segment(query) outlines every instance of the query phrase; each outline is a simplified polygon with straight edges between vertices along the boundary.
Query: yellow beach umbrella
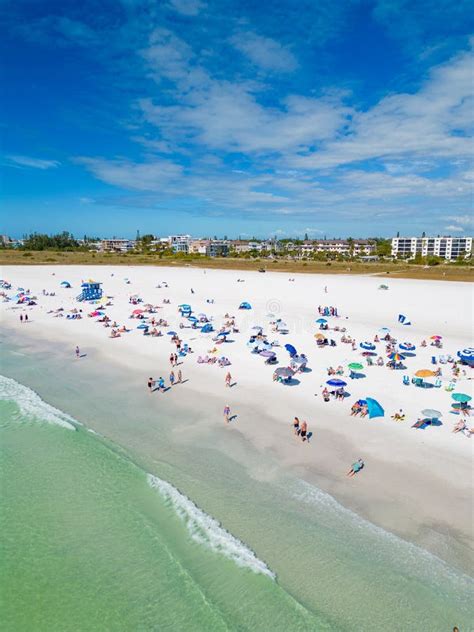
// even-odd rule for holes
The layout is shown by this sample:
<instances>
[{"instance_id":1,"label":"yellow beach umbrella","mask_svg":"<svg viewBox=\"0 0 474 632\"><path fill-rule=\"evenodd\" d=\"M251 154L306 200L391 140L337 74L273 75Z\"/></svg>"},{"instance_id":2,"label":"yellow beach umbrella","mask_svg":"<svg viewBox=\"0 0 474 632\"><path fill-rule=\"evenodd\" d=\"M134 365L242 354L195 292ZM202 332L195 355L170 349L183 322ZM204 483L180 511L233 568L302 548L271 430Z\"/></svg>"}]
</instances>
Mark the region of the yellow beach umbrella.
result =
<instances>
[{"instance_id":1,"label":"yellow beach umbrella","mask_svg":"<svg viewBox=\"0 0 474 632\"><path fill-rule=\"evenodd\" d=\"M324 334L318 333L314 335L315 339L322 340L326 339L325 338Z\"/></svg>"},{"instance_id":2,"label":"yellow beach umbrella","mask_svg":"<svg viewBox=\"0 0 474 632\"><path fill-rule=\"evenodd\" d=\"M418 370L415 374L416 377L419 377L423 378L427 377L431 377L435 376L435 373L433 371L426 369L421 369L423 370Z\"/></svg>"}]
</instances>

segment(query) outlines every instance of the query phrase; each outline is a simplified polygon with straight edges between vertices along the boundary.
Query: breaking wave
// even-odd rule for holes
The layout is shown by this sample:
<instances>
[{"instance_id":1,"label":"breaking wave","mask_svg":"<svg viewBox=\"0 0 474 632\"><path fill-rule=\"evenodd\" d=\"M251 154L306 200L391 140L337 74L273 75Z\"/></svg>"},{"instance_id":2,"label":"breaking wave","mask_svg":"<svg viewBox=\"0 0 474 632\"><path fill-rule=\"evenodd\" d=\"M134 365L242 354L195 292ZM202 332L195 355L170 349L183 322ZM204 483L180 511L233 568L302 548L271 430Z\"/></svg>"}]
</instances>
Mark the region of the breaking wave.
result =
<instances>
[{"instance_id":1,"label":"breaking wave","mask_svg":"<svg viewBox=\"0 0 474 632\"><path fill-rule=\"evenodd\" d=\"M239 566L248 568L254 572L266 575L275 580L275 575L262 560L258 558L246 545L224 529L217 520L208 515L203 511L171 484L153 475L147 474L148 482L151 487L158 490L162 497L173 507L177 514L185 524L193 540L224 556L233 561Z\"/></svg>"}]
</instances>

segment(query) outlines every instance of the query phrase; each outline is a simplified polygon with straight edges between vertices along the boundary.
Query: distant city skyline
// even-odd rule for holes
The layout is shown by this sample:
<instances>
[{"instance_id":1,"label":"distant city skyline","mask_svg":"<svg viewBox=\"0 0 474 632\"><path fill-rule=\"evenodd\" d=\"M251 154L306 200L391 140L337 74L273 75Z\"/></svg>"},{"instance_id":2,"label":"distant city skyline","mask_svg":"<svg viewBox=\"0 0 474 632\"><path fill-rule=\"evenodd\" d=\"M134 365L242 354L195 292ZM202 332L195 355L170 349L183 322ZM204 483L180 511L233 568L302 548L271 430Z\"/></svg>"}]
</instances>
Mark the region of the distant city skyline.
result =
<instances>
[{"instance_id":1,"label":"distant city skyline","mask_svg":"<svg viewBox=\"0 0 474 632\"><path fill-rule=\"evenodd\" d=\"M472 236L474 230L472 196L473 26L471 2L379 0L249 2L233 0L134 0L31 3L26 0L2 2L3 83L2 158L3 233L20 239L25 233L71 231L77 238L85 234L134 238L136 233L211 235L248 238L285 237L380 237L432 235Z\"/></svg>"}]
</instances>

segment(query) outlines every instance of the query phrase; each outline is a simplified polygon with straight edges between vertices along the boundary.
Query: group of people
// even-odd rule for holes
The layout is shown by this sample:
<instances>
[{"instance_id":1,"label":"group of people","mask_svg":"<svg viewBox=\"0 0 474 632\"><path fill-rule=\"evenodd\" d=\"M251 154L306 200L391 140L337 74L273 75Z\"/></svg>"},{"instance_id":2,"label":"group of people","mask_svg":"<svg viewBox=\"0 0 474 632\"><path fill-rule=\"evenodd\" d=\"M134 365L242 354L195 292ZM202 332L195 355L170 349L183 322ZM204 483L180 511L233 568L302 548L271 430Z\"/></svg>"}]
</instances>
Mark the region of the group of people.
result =
<instances>
[{"instance_id":1,"label":"group of people","mask_svg":"<svg viewBox=\"0 0 474 632\"><path fill-rule=\"evenodd\" d=\"M338 315L338 311L336 307L331 306L321 307L323 306L318 306L318 311L319 315L324 316L333 316L337 317Z\"/></svg>"},{"instance_id":2,"label":"group of people","mask_svg":"<svg viewBox=\"0 0 474 632\"><path fill-rule=\"evenodd\" d=\"M154 391L157 388L160 392L164 392L167 390L164 378L160 376L157 381L152 377L148 377L147 385L150 393ZM176 384L179 384L183 381L181 368L179 369L176 376L174 372L175 371L171 371L169 377L169 382L171 388Z\"/></svg>"},{"instance_id":3,"label":"group of people","mask_svg":"<svg viewBox=\"0 0 474 632\"><path fill-rule=\"evenodd\" d=\"M300 422L299 418L295 417L293 421L293 430L295 435L301 438L302 442L309 442L308 425L306 421L304 420Z\"/></svg>"}]
</instances>

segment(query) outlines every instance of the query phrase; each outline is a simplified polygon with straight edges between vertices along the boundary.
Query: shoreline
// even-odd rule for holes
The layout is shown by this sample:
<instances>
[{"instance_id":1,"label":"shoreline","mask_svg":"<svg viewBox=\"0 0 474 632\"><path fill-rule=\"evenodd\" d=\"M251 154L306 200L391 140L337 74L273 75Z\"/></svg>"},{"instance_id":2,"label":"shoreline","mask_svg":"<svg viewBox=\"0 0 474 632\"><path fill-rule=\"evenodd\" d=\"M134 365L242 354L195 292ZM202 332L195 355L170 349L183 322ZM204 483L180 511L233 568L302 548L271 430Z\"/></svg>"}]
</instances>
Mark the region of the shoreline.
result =
<instances>
[{"instance_id":1,"label":"shoreline","mask_svg":"<svg viewBox=\"0 0 474 632\"><path fill-rule=\"evenodd\" d=\"M185 391L185 405L180 397L179 409L194 411L191 423L181 423L174 433L189 435L188 441L196 434L217 432L218 449L235 449L234 459L240 450L245 461L245 444L264 456L269 455L284 471L297 476L331 495L344 506L376 525L426 549L469 572L471 526L469 516L472 493L465 475L470 465L470 446L452 440L443 445L428 435L423 442L402 440L398 425L389 426L385 419L383 428L352 419L342 427L338 422L338 412L327 409L326 419L319 414L312 443L308 448L293 440L289 423L294 413L295 400L288 402L284 388L273 393L273 409L269 410L262 402L262 385L252 385L252 381L241 379L246 401L254 401L251 407L240 398L240 389L215 392L215 387L199 374L199 369L212 371L214 367L201 367L185 364L183 368L191 380ZM144 374L157 369L155 360L142 349L133 348L138 357L133 362L134 374L126 376L131 357L125 348L118 353L111 345L100 344L98 337L103 331L90 328L89 346L94 350L90 360L126 381L136 403L148 395L142 387ZM41 331L32 324L21 330L24 335L23 344L34 335L33 347L47 351L49 344L73 343L67 331L54 325L59 321L43 320ZM370 475L358 478L356 488L344 477L348 462L362 451L370 469ZM221 422L221 409L227 398L239 411L239 422L231 431L235 435L229 443ZM305 403L305 407L319 406L317 396ZM13 339L19 333L19 325L9 325ZM433 462L444 463L439 473L429 464ZM146 404L159 408L159 394L155 400ZM160 360L165 376L167 354ZM261 471L258 476L274 476L271 471ZM166 406L176 406L177 402L167 398ZM68 355L64 349L61 360L66 363ZM201 413L196 419L194 413L200 409ZM85 363L76 369L86 370ZM140 365L140 375L135 374ZM61 354L57 347L54 354Z\"/></svg>"}]
</instances>

